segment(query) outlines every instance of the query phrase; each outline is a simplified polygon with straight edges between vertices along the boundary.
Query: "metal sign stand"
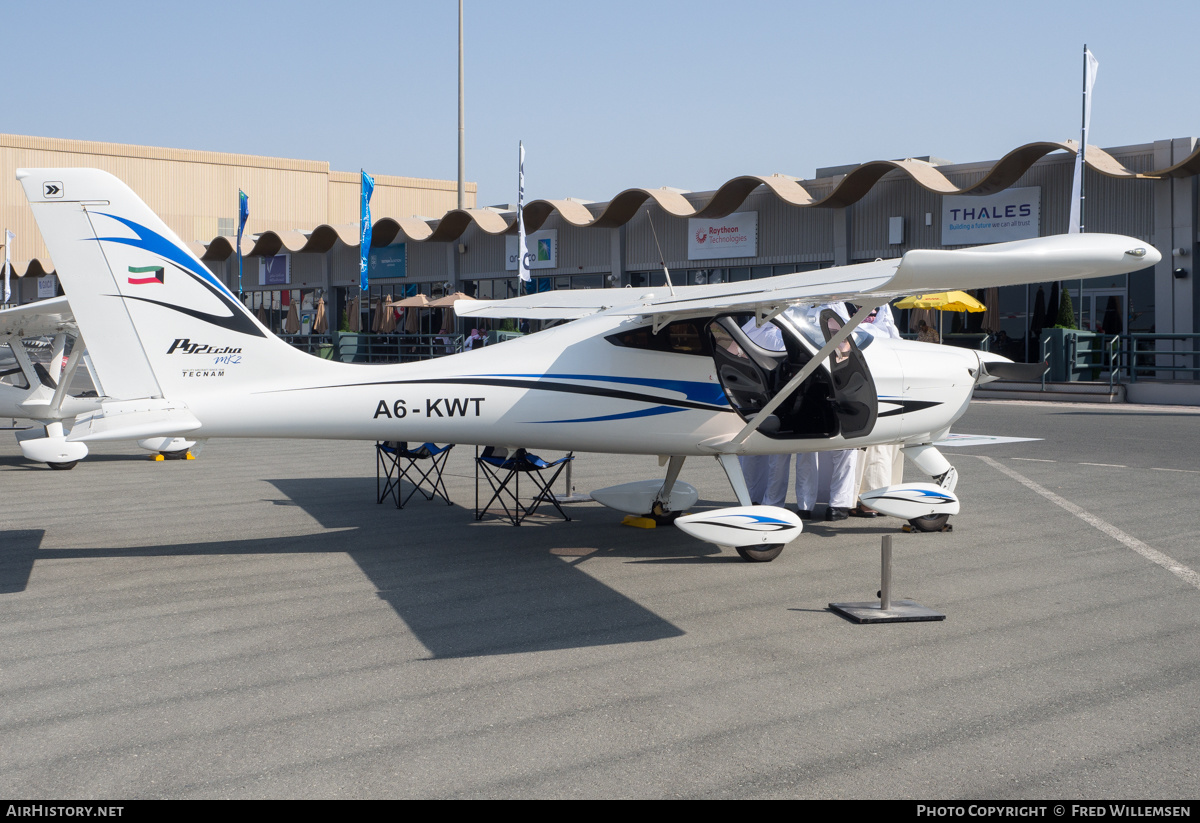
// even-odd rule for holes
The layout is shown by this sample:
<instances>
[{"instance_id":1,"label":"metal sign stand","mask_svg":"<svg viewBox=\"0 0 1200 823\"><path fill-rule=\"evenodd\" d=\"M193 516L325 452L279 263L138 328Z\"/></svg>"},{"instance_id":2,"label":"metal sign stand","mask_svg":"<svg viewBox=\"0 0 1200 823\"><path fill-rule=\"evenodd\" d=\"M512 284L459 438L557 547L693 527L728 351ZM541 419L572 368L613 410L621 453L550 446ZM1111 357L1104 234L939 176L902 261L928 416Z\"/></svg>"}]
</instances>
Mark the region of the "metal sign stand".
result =
<instances>
[{"instance_id":1,"label":"metal sign stand","mask_svg":"<svg viewBox=\"0 0 1200 823\"><path fill-rule=\"evenodd\" d=\"M565 470L566 480L567 494L563 495L555 495L556 499L561 503L578 503L591 501L593 497L588 493L576 493L572 478L572 474L573 460L572 463L568 463Z\"/></svg>"},{"instance_id":2,"label":"metal sign stand","mask_svg":"<svg viewBox=\"0 0 1200 823\"><path fill-rule=\"evenodd\" d=\"M879 593L880 601L829 603L829 609L856 623L882 623L939 621L945 619L945 615L908 600L892 601L891 596L892 570L892 535L882 536L881 556L881 588Z\"/></svg>"}]
</instances>

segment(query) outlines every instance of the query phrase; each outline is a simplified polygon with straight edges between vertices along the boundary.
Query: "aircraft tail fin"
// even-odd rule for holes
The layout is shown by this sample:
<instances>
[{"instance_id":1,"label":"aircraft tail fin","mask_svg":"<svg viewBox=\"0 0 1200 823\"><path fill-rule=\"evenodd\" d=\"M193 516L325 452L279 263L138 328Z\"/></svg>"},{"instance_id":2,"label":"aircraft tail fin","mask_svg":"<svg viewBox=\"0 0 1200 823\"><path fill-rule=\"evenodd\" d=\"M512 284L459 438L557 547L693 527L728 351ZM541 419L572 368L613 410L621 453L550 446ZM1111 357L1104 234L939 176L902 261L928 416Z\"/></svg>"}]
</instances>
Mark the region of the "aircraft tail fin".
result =
<instances>
[{"instance_id":1,"label":"aircraft tail fin","mask_svg":"<svg viewBox=\"0 0 1200 823\"><path fill-rule=\"evenodd\" d=\"M185 398L199 391L223 390L276 378L282 371L321 363L273 336L132 190L115 176L96 169L69 168L61 169L25 169L17 171L107 396L124 400L148 397Z\"/></svg>"}]
</instances>

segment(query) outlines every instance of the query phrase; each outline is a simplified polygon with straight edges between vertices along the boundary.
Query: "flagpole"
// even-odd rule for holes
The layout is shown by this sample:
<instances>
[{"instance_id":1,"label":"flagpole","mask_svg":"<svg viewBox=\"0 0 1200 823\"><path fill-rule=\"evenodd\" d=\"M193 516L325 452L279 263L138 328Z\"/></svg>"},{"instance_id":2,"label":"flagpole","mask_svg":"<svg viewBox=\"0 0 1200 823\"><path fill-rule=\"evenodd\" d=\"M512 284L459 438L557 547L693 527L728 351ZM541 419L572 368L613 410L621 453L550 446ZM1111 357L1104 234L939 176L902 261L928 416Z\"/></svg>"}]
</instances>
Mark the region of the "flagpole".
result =
<instances>
[{"instance_id":1,"label":"flagpole","mask_svg":"<svg viewBox=\"0 0 1200 823\"><path fill-rule=\"evenodd\" d=\"M1084 228L1085 177L1083 171L1085 167L1087 131L1088 85L1088 48L1085 42L1083 52L1083 57L1081 113L1080 164L1080 179L1079 218L1078 231L1082 232Z\"/></svg>"},{"instance_id":2,"label":"flagpole","mask_svg":"<svg viewBox=\"0 0 1200 823\"><path fill-rule=\"evenodd\" d=\"M374 179L360 168L360 289L358 313L361 333L362 294L369 291L368 277L369 255L372 236L372 221L370 209L370 202L374 186Z\"/></svg>"},{"instance_id":3,"label":"flagpole","mask_svg":"<svg viewBox=\"0 0 1200 823\"><path fill-rule=\"evenodd\" d=\"M1081 123L1081 136L1077 150L1072 181L1068 233L1077 233L1083 231L1084 224L1083 215L1084 193L1084 165L1090 124L1091 104L1090 98L1096 79L1098 68L1098 61L1084 44L1083 97Z\"/></svg>"},{"instance_id":4,"label":"flagpole","mask_svg":"<svg viewBox=\"0 0 1200 823\"><path fill-rule=\"evenodd\" d=\"M11 273L10 250L11 242L15 239L15 235L6 228L4 236L5 240L4 245L4 281L2 294L3 298L3 304L8 305L11 299L11 292L10 281Z\"/></svg>"},{"instance_id":5,"label":"flagpole","mask_svg":"<svg viewBox=\"0 0 1200 823\"><path fill-rule=\"evenodd\" d=\"M459 60L458 65L458 155L457 208L461 210L465 208L465 128L464 77L463 0L459 0L458 9L459 36L458 49Z\"/></svg>"},{"instance_id":6,"label":"flagpole","mask_svg":"<svg viewBox=\"0 0 1200 823\"><path fill-rule=\"evenodd\" d=\"M518 290L519 295L523 283L525 292L528 295L531 280L527 250L527 240L523 218L524 184L524 156L523 141L519 141L519 170L518 203L517 215L518 219L518 273L519 277Z\"/></svg>"},{"instance_id":7,"label":"flagpole","mask_svg":"<svg viewBox=\"0 0 1200 823\"><path fill-rule=\"evenodd\" d=\"M248 197L239 187L237 246L237 251L239 274L239 299L244 303L243 286L243 262L242 243L243 231L249 216Z\"/></svg>"}]
</instances>

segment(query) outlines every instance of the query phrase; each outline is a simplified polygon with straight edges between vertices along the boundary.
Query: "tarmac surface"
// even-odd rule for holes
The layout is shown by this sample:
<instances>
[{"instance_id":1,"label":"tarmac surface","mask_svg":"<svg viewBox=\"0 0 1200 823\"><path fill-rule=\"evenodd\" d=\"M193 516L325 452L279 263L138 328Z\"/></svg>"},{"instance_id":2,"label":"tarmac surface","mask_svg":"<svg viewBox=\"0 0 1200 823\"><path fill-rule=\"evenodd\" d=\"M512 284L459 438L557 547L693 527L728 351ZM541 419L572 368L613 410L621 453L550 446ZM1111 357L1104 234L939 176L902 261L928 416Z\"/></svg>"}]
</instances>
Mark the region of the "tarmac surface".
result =
<instances>
[{"instance_id":1,"label":"tarmac surface","mask_svg":"<svg viewBox=\"0 0 1200 823\"><path fill-rule=\"evenodd\" d=\"M571 523L540 516L520 527L473 519L472 449L459 446L449 458L451 505L414 498L403 510L376 504L373 446L357 442L213 440L196 461L154 462L132 444L105 444L69 473L23 461L13 438L0 434L0 792L5 798L656 798L1185 799L1200 796L1200 514L1199 409L977 401L955 431L1043 440L944 450L959 471L963 510L948 533L902 534L891 518L814 524L773 563L751 564L669 527L647 531L621 526L621 515L590 502L570 505ZM857 626L828 611L828 602L869 600L879 587L880 536L895 534L894 595L946 613L944 622ZM661 474L655 459L584 454L574 464L574 483L580 491ZM700 489L702 508L733 503L716 461L696 458L682 476Z\"/></svg>"}]
</instances>

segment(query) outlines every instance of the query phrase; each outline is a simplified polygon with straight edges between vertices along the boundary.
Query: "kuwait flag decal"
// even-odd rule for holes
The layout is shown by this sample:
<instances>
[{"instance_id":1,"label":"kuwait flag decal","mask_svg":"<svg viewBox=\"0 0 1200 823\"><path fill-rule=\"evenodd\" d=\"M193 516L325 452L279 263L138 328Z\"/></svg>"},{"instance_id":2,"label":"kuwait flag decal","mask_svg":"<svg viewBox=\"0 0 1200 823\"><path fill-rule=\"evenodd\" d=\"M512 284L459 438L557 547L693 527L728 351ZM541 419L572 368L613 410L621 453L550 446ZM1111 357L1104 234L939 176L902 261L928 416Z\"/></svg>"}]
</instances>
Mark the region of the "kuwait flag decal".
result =
<instances>
[{"instance_id":1,"label":"kuwait flag decal","mask_svg":"<svg viewBox=\"0 0 1200 823\"><path fill-rule=\"evenodd\" d=\"M134 267L130 266L129 271L131 276L128 277L128 283L135 285L157 283L161 284L164 283L164 268L160 266ZM143 275L138 278L132 275Z\"/></svg>"}]
</instances>

